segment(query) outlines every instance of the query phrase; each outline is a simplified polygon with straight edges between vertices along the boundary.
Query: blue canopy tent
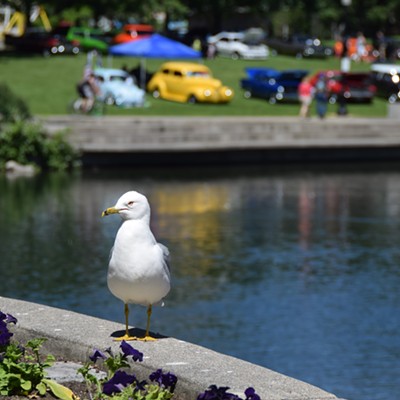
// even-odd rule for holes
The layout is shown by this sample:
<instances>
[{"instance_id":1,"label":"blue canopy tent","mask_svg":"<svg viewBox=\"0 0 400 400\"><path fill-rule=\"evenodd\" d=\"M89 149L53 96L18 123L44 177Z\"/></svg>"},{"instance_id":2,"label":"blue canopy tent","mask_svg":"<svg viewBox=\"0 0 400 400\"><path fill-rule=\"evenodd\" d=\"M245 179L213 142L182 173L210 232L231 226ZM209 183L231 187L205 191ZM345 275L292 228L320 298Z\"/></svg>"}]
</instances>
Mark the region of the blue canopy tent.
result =
<instances>
[{"instance_id":1,"label":"blue canopy tent","mask_svg":"<svg viewBox=\"0 0 400 400\"><path fill-rule=\"evenodd\" d=\"M117 45L111 46L109 49L109 53L113 55L136 57L141 57L141 71L145 71L144 64L144 60L147 58L157 58L180 59L197 59L201 58L201 52L195 50L177 41L168 38L156 33L146 38L140 39ZM143 88L143 81L141 78L141 85Z\"/></svg>"}]
</instances>

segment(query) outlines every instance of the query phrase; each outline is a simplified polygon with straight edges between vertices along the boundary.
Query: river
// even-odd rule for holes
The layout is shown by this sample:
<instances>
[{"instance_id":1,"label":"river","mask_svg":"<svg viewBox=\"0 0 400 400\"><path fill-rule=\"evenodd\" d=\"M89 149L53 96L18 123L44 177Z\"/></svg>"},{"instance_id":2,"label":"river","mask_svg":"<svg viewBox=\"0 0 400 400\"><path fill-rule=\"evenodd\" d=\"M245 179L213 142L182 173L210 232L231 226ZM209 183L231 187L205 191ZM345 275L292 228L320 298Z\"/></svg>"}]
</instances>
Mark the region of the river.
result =
<instances>
[{"instance_id":1,"label":"river","mask_svg":"<svg viewBox=\"0 0 400 400\"><path fill-rule=\"evenodd\" d=\"M41 303L123 323L123 305L107 290L106 275L108 256L121 220L117 215L101 218L102 210L114 204L120 195L129 190L137 190L148 196L152 209L152 228L159 241L169 247L172 257L173 287L163 306L155 308L152 320L152 330L241 358L313 384L348 400L384 400L400 398L400 247L400 165L357 165L336 165L229 168L122 169L85 171L71 175L47 175L30 178L0 177L0 251L1 295ZM130 324L144 328L146 319L146 309L132 305Z\"/></svg>"}]
</instances>

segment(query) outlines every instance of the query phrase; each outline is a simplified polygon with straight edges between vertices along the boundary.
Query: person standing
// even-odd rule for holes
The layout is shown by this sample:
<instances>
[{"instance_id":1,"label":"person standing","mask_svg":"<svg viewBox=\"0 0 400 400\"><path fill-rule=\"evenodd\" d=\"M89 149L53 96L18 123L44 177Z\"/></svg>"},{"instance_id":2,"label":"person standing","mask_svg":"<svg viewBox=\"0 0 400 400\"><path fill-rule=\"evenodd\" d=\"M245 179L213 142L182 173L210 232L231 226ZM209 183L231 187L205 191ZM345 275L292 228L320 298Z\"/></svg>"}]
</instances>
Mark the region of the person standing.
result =
<instances>
[{"instance_id":1,"label":"person standing","mask_svg":"<svg viewBox=\"0 0 400 400\"><path fill-rule=\"evenodd\" d=\"M298 88L298 96L301 104L300 111L299 115L304 118L309 117L310 110L310 106L312 102L313 96L313 87L310 81L310 77L305 77L301 82Z\"/></svg>"},{"instance_id":2,"label":"person standing","mask_svg":"<svg viewBox=\"0 0 400 400\"><path fill-rule=\"evenodd\" d=\"M318 117L321 119L325 118L327 112L328 100L328 93L325 76L321 74L319 77L315 87L316 112L317 112Z\"/></svg>"}]
</instances>

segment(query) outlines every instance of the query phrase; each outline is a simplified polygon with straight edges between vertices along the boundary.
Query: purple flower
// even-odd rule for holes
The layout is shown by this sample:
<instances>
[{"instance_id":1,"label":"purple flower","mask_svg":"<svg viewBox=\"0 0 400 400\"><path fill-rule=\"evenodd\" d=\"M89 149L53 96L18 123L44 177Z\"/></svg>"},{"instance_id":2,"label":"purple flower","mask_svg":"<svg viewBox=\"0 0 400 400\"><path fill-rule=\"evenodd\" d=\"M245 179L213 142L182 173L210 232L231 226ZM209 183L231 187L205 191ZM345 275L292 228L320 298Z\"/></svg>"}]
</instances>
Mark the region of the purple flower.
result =
<instances>
[{"instance_id":1,"label":"purple flower","mask_svg":"<svg viewBox=\"0 0 400 400\"><path fill-rule=\"evenodd\" d=\"M10 339L13 335L13 333L9 332L6 321L0 319L0 346L5 346L9 344L10 343Z\"/></svg>"},{"instance_id":2,"label":"purple flower","mask_svg":"<svg viewBox=\"0 0 400 400\"><path fill-rule=\"evenodd\" d=\"M228 387L218 387L215 385L211 385L204 393L200 394L197 398L197 400L241 400L238 396L231 393L226 392L230 388Z\"/></svg>"},{"instance_id":3,"label":"purple flower","mask_svg":"<svg viewBox=\"0 0 400 400\"><path fill-rule=\"evenodd\" d=\"M158 370L152 373L149 377L150 380L157 383L161 387L167 389L172 393L174 392L177 382L177 378L174 374L170 373L169 372L164 374L162 371L162 369L158 369Z\"/></svg>"},{"instance_id":4,"label":"purple flower","mask_svg":"<svg viewBox=\"0 0 400 400\"><path fill-rule=\"evenodd\" d=\"M17 323L17 319L13 316L10 314L6 314L6 318L5 322L7 323L11 323L15 324Z\"/></svg>"},{"instance_id":5,"label":"purple flower","mask_svg":"<svg viewBox=\"0 0 400 400\"><path fill-rule=\"evenodd\" d=\"M250 387L246 389L244 393L246 395L246 399L244 400L261 400L260 396L256 394L255 389L251 387Z\"/></svg>"},{"instance_id":6,"label":"purple flower","mask_svg":"<svg viewBox=\"0 0 400 400\"><path fill-rule=\"evenodd\" d=\"M143 361L143 353L135 349L129 344L125 341L122 341L120 347L125 356L132 356L133 360L136 361Z\"/></svg>"},{"instance_id":7,"label":"purple flower","mask_svg":"<svg viewBox=\"0 0 400 400\"><path fill-rule=\"evenodd\" d=\"M121 392L124 388L133 383L138 383L137 379L134 375L130 375L123 371L118 370L111 379L103 384L103 393L107 395L112 395L112 394Z\"/></svg>"},{"instance_id":8,"label":"purple flower","mask_svg":"<svg viewBox=\"0 0 400 400\"><path fill-rule=\"evenodd\" d=\"M100 358L105 359L107 358L105 354L99 350L97 348L91 356L89 356L90 360L94 363Z\"/></svg>"},{"instance_id":9,"label":"purple flower","mask_svg":"<svg viewBox=\"0 0 400 400\"><path fill-rule=\"evenodd\" d=\"M13 316L10 314L6 314L0 311L0 321L4 321L6 323L12 323L16 324L17 323L17 319Z\"/></svg>"}]
</instances>

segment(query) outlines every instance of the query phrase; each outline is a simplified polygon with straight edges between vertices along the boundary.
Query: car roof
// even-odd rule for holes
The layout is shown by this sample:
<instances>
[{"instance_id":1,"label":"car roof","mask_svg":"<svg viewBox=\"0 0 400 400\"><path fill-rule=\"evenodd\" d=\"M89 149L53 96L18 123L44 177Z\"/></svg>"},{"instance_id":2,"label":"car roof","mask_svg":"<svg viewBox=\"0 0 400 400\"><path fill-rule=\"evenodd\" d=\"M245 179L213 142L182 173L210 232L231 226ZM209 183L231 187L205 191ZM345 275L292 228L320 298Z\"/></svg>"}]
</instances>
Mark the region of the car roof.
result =
<instances>
[{"instance_id":1,"label":"car roof","mask_svg":"<svg viewBox=\"0 0 400 400\"><path fill-rule=\"evenodd\" d=\"M392 64L374 64L371 66L371 70L375 72L388 73L392 74L393 75L400 73L400 65Z\"/></svg>"},{"instance_id":2,"label":"car roof","mask_svg":"<svg viewBox=\"0 0 400 400\"><path fill-rule=\"evenodd\" d=\"M202 64L195 63L189 62L177 62L171 61L173 62L167 62L163 64L162 65L160 69L176 69L187 72L188 71L192 71L194 70L204 72L210 72L210 69L206 66Z\"/></svg>"},{"instance_id":3,"label":"car roof","mask_svg":"<svg viewBox=\"0 0 400 400\"><path fill-rule=\"evenodd\" d=\"M107 76L112 75L126 76L129 74L125 71L120 69L112 68L95 68L94 71L95 74Z\"/></svg>"},{"instance_id":4,"label":"car roof","mask_svg":"<svg viewBox=\"0 0 400 400\"><path fill-rule=\"evenodd\" d=\"M126 24L123 26L123 30L142 30L140 31L148 30L146 31L152 32L154 31L154 27L152 25L146 24Z\"/></svg>"},{"instance_id":5,"label":"car roof","mask_svg":"<svg viewBox=\"0 0 400 400\"><path fill-rule=\"evenodd\" d=\"M268 76L272 78L281 76L282 75L293 75L304 76L308 74L310 72L307 70L295 69L277 70L272 68L258 67L247 67L249 68L245 68L245 70L249 77L254 77L255 75L262 74L266 76Z\"/></svg>"}]
</instances>

